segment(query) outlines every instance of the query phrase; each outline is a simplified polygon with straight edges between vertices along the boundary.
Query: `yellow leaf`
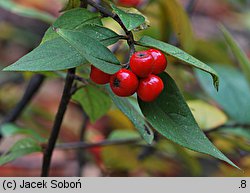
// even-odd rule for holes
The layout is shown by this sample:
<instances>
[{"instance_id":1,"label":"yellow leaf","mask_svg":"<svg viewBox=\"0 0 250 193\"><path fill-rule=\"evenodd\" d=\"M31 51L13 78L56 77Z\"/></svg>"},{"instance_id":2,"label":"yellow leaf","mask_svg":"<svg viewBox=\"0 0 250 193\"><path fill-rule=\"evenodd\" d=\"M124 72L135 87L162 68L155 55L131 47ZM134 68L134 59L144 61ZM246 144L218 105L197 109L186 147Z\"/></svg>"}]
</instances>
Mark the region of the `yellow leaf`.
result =
<instances>
[{"instance_id":1,"label":"yellow leaf","mask_svg":"<svg viewBox=\"0 0 250 193\"><path fill-rule=\"evenodd\" d=\"M111 110L107 113L109 114L107 114L110 119L109 126L113 129L125 129L132 130L134 129L134 125L131 122L121 111L114 109Z\"/></svg>"},{"instance_id":2,"label":"yellow leaf","mask_svg":"<svg viewBox=\"0 0 250 193\"><path fill-rule=\"evenodd\" d=\"M204 130L213 128L223 124L228 121L227 117L221 110L216 107L209 104L203 101L199 100L194 100L190 101L187 101L188 104L199 126Z\"/></svg>"},{"instance_id":3,"label":"yellow leaf","mask_svg":"<svg viewBox=\"0 0 250 193\"><path fill-rule=\"evenodd\" d=\"M163 5L165 10L166 10L165 13L166 18L169 19L170 24L176 35L181 45L185 51L193 52L194 47L193 32L191 23L187 14L181 4L176 0L160 0L160 6Z\"/></svg>"}]
</instances>

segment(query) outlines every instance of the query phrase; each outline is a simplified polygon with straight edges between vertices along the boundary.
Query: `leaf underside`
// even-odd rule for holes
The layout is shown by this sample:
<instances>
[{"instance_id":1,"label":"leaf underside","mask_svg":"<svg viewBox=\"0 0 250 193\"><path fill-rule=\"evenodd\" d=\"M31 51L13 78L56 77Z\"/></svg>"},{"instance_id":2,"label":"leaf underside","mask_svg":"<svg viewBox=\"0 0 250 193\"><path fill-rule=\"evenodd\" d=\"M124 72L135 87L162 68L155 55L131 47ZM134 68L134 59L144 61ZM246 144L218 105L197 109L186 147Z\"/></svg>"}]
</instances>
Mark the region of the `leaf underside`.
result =
<instances>
[{"instance_id":1,"label":"leaf underside","mask_svg":"<svg viewBox=\"0 0 250 193\"><path fill-rule=\"evenodd\" d=\"M144 118L130 102L128 99L116 96L117 95L114 95L109 86L106 86L106 89L111 98L115 104L132 122L138 130L141 135L145 140L148 144L151 144L153 140L154 136L153 132L148 124L145 120Z\"/></svg>"}]
</instances>

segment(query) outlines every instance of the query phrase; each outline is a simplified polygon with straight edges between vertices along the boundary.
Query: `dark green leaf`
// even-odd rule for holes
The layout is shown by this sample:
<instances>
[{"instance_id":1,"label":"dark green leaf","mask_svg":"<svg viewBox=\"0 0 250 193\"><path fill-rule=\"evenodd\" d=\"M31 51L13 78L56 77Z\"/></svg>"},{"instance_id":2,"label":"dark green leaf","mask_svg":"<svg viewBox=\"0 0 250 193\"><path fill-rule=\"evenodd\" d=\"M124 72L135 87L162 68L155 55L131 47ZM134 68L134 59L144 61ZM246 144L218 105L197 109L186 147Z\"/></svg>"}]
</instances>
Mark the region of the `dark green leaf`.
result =
<instances>
[{"instance_id":1,"label":"dark green leaf","mask_svg":"<svg viewBox=\"0 0 250 193\"><path fill-rule=\"evenodd\" d=\"M76 36L73 39L66 37L66 40L60 37L47 41L20 59L15 63L5 68L4 71L54 71L67 69L79 66L87 63L85 57L89 59L87 60L92 63L97 67L106 72L111 74L114 73L120 69L120 66L114 64L119 64L119 62L113 54L104 46L96 40L90 37L85 35L83 32L67 31L66 34ZM109 43L115 40L111 38L112 39L104 39L105 43Z\"/></svg>"},{"instance_id":2,"label":"dark green leaf","mask_svg":"<svg viewBox=\"0 0 250 193\"><path fill-rule=\"evenodd\" d=\"M23 156L36 152L41 152L42 150L41 146L35 141L33 139L29 138L26 138L22 139L17 142L11 147L9 151L4 154L0 157L0 165L3 165L16 159Z\"/></svg>"},{"instance_id":3,"label":"dark green leaf","mask_svg":"<svg viewBox=\"0 0 250 193\"><path fill-rule=\"evenodd\" d=\"M63 70L79 66L88 62L82 54L81 54L66 41L50 28L46 33L44 38L42 44L31 52L23 57L19 60L10 66L4 69L6 71L54 71ZM80 36L85 36L82 38L86 39L90 36L100 41L103 45L107 46L114 43L118 41L119 37L116 33L108 29L101 26L102 24L99 15L86 10L78 8L69 11L60 16L54 24L54 26L62 27L66 29L70 29L81 32ZM86 42L84 42L85 48L93 45L86 45ZM118 71L111 68L111 73ZM108 50L102 47L101 50L105 49L105 54ZM119 69L119 67L115 65L114 69ZM86 33L89 36L85 37ZM95 40L91 39L92 41L96 42ZM100 64L100 61L97 62ZM106 64L104 61L104 65Z\"/></svg>"},{"instance_id":4,"label":"dark green leaf","mask_svg":"<svg viewBox=\"0 0 250 193\"><path fill-rule=\"evenodd\" d=\"M104 45L106 46L111 45L117 42L120 38L120 36L118 34L111 30L107 28L97 25L89 24L85 24L85 25L81 27L82 28L78 30L80 31L87 36L91 37L98 40L99 41Z\"/></svg>"},{"instance_id":5,"label":"dark green leaf","mask_svg":"<svg viewBox=\"0 0 250 193\"><path fill-rule=\"evenodd\" d=\"M220 28L223 33L225 39L227 43L231 49L234 55L238 61L242 69L242 70L249 82L250 84L250 62L248 58L244 52L239 46L232 36L227 30L224 26L221 25Z\"/></svg>"},{"instance_id":6,"label":"dark green leaf","mask_svg":"<svg viewBox=\"0 0 250 193\"><path fill-rule=\"evenodd\" d=\"M73 100L78 101L76 102L80 103L84 110L87 114L92 122L94 122L107 113L107 112L111 106L111 101L108 95L104 92L98 88L95 87L91 85L87 85L89 86L84 87L76 92L73 96Z\"/></svg>"},{"instance_id":7,"label":"dark green leaf","mask_svg":"<svg viewBox=\"0 0 250 193\"><path fill-rule=\"evenodd\" d=\"M136 28L145 23L145 18L141 15L133 13L129 13L121 9L120 9L114 5L112 4L111 6L114 11L118 16L121 20L128 31L130 31Z\"/></svg>"},{"instance_id":8,"label":"dark green leaf","mask_svg":"<svg viewBox=\"0 0 250 193\"><path fill-rule=\"evenodd\" d=\"M81 32L79 32L57 28L56 31L65 41L67 41L70 47L77 51L78 54L85 58L92 64L103 71L107 73L108 73L112 74L116 72L120 69L120 63L113 53L107 48L98 41L94 39L89 36L85 35Z\"/></svg>"},{"instance_id":9,"label":"dark green leaf","mask_svg":"<svg viewBox=\"0 0 250 193\"><path fill-rule=\"evenodd\" d=\"M0 7L20 16L32 18L40 20L50 24L51 22L52 24L55 20L55 18L51 15L46 12L31 8L25 7L21 5L19 5L11 0L1 0L0 3Z\"/></svg>"},{"instance_id":10,"label":"dark green leaf","mask_svg":"<svg viewBox=\"0 0 250 193\"><path fill-rule=\"evenodd\" d=\"M117 42L120 38L120 37L118 34L111 30L107 28L103 27L99 25L91 24L86 23L79 28L75 29L73 29L71 30L77 32L77 31L81 32L83 36L86 35L98 40L99 41L104 45L106 46L111 45ZM49 29L45 35L42 42L43 43L45 42L59 37L61 38L63 37L61 37L51 29Z\"/></svg>"},{"instance_id":11,"label":"dark green leaf","mask_svg":"<svg viewBox=\"0 0 250 193\"><path fill-rule=\"evenodd\" d=\"M102 70L111 73L116 72L119 68L119 66L113 64L108 66L106 64L110 61L100 61L106 58L103 54L101 58L95 58L99 56L95 49L99 49L100 45L100 51L104 51L103 53L109 55L107 60L111 59L111 62L120 63L112 54L108 49L100 44L107 46L116 42L119 40L119 35L112 31L107 28L101 27L102 23L98 14L87 11L89 10L77 8L79 9L74 9L67 12L57 19L57 20L54 24L55 27L62 27L66 29L72 29L75 33L78 32L77 38L81 38L81 43L85 42L83 48L93 51L88 58L89 58L91 62L95 62L98 67L103 68L103 66L107 66ZM23 57L15 63L8 67L3 70L7 71L54 71L63 70L79 66L87 63L87 61L82 53L75 49L70 43L53 31L51 26L47 31L43 40L42 44L31 52ZM85 39L88 39L88 41L84 42ZM87 42L92 42L88 45ZM101 43L97 42L100 41Z\"/></svg>"},{"instance_id":12,"label":"dark green leaf","mask_svg":"<svg viewBox=\"0 0 250 193\"><path fill-rule=\"evenodd\" d=\"M147 143L151 144L153 140L154 136L154 135L148 124L145 120L144 118L129 101L128 99L124 98L118 97L115 95L114 95L109 86L106 86L106 90L107 90L110 96L117 107L130 119L138 130L141 135L145 140Z\"/></svg>"},{"instance_id":13,"label":"dark green leaf","mask_svg":"<svg viewBox=\"0 0 250 193\"><path fill-rule=\"evenodd\" d=\"M81 31L81 28L85 26L84 25L88 24L95 25L102 25L100 16L99 15L99 14L91 12L86 9L78 8L74 9L73 9L66 12L57 19L53 24L54 27L59 28L69 29L79 31ZM46 41L60 37L55 31L54 32L51 26L46 32L43 38L42 43L46 42Z\"/></svg>"},{"instance_id":14,"label":"dark green leaf","mask_svg":"<svg viewBox=\"0 0 250 193\"><path fill-rule=\"evenodd\" d=\"M202 70L206 72L210 73L213 78L213 82L216 89L218 90L219 83L219 79L217 73L210 67L204 63L195 58L182 50L176 47L161 41L155 39L148 36L145 36L141 38L141 40L137 43L140 45L148 47L153 47L162 51L172 56L177 59L190 65L194 67Z\"/></svg>"},{"instance_id":15,"label":"dark green leaf","mask_svg":"<svg viewBox=\"0 0 250 193\"><path fill-rule=\"evenodd\" d=\"M193 116L190 110L172 78L167 74L164 73L160 75L164 83L164 90L156 100L150 103L144 102L139 99L139 104L143 113L151 125L160 133L168 139L180 145L195 151L211 155L228 163L235 167L239 168L233 163L211 143L205 135L200 129L195 121Z\"/></svg>"},{"instance_id":16,"label":"dark green leaf","mask_svg":"<svg viewBox=\"0 0 250 193\"><path fill-rule=\"evenodd\" d=\"M57 38L42 44L28 54L23 57L13 64L2 70L5 71L54 71L67 69L79 66L79 65L87 63L87 62L84 57L83 57L74 49L72 49L68 43L60 38Z\"/></svg>"},{"instance_id":17,"label":"dark green leaf","mask_svg":"<svg viewBox=\"0 0 250 193\"><path fill-rule=\"evenodd\" d=\"M244 123L250 123L250 105L249 101L250 97L250 88L248 83L243 74L234 68L230 67L226 67L215 65L213 67L218 73L221 79L221 83L219 92L214 91L209 84L209 77L204 73L196 70L196 75L202 87L207 93L207 94L217 102L231 118L239 122Z\"/></svg>"}]
</instances>

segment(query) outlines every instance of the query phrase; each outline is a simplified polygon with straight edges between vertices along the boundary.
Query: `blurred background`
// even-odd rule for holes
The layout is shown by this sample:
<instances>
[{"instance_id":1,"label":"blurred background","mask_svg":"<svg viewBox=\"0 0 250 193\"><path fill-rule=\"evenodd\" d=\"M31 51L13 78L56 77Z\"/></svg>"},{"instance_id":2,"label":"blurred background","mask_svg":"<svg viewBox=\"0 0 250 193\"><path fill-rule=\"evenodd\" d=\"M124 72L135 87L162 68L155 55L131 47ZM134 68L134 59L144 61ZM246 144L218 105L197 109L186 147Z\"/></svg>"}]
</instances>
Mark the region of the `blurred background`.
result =
<instances>
[{"instance_id":1,"label":"blurred background","mask_svg":"<svg viewBox=\"0 0 250 193\"><path fill-rule=\"evenodd\" d=\"M143 143L78 149L64 145L56 147L53 157L51 172L51 176L250 176L250 96L249 77L241 64L241 60L237 57L228 44L229 40L237 42L245 54L250 59L250 0L212 0L206 1L198 0L194 1L184 0L141 0L140 3L131 4L147 16L151 27L143 31L135 32L136 39L145 34L177 46L204 62L212 66L218 73L221 79L219 94L214 91L208 75L181 64L168 56L169 65L167 70L174 78L188 103L200 127L204 130L211 141L237 165L244 170L244 173L212 157L191 151L181 147L167 140L156 134L156 141L152 148ZM64 81L57 73L47 74L46 80L31 73L0 72L0 120L1 128L0 153L3 154L20 139L28 138L31 134L42 144L49 135L58 106L62 92ZM43 35L53 21L60 15L60 11L67 4L67 0L0 0L0 69L10 65L39 45ZM104 140L128 138L135 138L139 135L131 122L112 104L108 112L95 122L90 121L78 104L71 102L66 113L58 142L62 144L84 140L95 143ZM0 166L0 176L39 176L42 162L42 153L34 153L27 155L8 158L11 162ZM26 88L36 81L41 82L41 87L30 103L22 112L19 117L9 117L23 96ZM123 43L118 43L111 47L121 61L126 61L128 56L127 46ZM118 32L122 30L110 19L105 19L103 24ZM119 1L119 5L126 6L126 1ZM229 31L232 39L225 35ZM220 27L222 23L226 28ZM21 127L22 133L18 131Z\"/></svg>"}]
</instances>

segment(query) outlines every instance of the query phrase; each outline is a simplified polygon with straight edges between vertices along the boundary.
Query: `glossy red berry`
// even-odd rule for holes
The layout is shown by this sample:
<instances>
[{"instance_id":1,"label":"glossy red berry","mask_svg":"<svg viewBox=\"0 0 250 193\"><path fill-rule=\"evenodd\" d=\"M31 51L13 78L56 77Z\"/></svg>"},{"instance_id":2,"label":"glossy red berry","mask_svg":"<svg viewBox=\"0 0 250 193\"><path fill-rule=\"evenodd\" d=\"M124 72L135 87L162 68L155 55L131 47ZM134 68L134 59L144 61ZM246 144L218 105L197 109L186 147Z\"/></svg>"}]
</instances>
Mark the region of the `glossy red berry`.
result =
<instances>
[{"instance_id":1,"label":"glossy red berry","mask_svg":"<svg viewBox=\"0 0 250 193\"><path fill-rule=\"evenodd\" d=\"M140 5L142 1L143 0L118 0L117 3L122 6L129 7L136 7Z\"/></svg>"},{"instance_id":2,"label":"glossy red berry","mask_svg":"<svg viewBox=\"0 0 250 193\"><path fill-rule=\"evenodd\" d=\"M149 49L148 51L153 57L154 58L153 69L152 73L154 74L158 74L164 71L167 66L167 60L165 56L161 51L154 49Z\"/></svg>"},{"instance_id":3,"label":"glossy red berry","mask_svg":"<svg viewBox=\"0 0 250 193\"><path fill-rule=\"evenodd\" d=\"M146 102L150 102L156 99L163 90L164 86L163 82L160 77L159 77L155 75L151 74L146 78L141 79L139 83L139 86L137 92L138 95L141 100Z\"/></svg>"},{"instance_id":4,"label":"glossy red berry","mask_svg":"<svg viewBox=\"0 0 250 193\"><path fill-rule=\"evenodd\" d=\"M111 75L104 72L92 65L91 64L91 68L90 79L97 84L105 84L109 83Z\"/></svg>"},{"instance_id":5,"label":"glossy red berry","mask_svg":"<svg viewBox=\"0 0 250 193\"><path fill-rule=\"evenodd\" d=\"M130 67L133 73L134 73L138 76L142 78L149 76L150 73L151 75L153 68L153 64L154 60L152 55L149 52L145 51L140 51L133 54L130 60Z\"/></svg>"},{"instance_id":6,"label":"glossy red berry","mask_svg":"<svg viewBox=\"0 0 250 193\"><path fill-rule=\"evenodd\" d=\"M126 69L122 69L118 71L118 72L111 76L110 81L110 85L113 92L117 95L123 97L129 96L133 95L136 91L138 87L139 82L138 79L134 73Z\"/></svg>"}]
</instances>

